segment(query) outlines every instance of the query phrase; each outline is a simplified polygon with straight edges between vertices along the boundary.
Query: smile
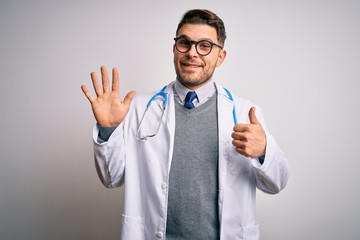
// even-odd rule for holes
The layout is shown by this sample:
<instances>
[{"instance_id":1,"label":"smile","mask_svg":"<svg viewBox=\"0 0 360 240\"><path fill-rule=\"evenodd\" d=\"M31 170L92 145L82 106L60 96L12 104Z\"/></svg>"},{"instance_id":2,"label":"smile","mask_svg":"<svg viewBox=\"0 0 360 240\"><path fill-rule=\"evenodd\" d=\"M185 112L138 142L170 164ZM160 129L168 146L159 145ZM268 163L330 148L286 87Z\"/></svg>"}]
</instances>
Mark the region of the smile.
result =
<instances>
[{"instance_id":1,"label":"smile","mask_svg":"<svg viewBox=\"0 0 360 240\"><path fill-rule=\"evenodd\" d=\"M198 68L203 67L201 65L193 64L185 63L181 63L181 65L187 68Z\"/></svg>"}]
</instances>

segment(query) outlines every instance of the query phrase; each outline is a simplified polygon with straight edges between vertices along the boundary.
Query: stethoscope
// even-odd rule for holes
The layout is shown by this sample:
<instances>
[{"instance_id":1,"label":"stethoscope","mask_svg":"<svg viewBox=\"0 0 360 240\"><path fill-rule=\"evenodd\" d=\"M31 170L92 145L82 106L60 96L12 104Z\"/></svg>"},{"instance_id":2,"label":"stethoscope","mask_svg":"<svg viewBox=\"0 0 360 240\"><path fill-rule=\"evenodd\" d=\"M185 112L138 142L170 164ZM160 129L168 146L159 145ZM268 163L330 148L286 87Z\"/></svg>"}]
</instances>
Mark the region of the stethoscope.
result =
<instances>
[{"instance_id":1,"label":"stethoscope","mask_svg":"<svg viewBox=\"0 0 360 240\"><path fill-rule=\"evenodd\" d=\"M164 92L167 86L164 86L161 90L153 95L148 102L146 106L146 108L139 123L138 129L137 132L137 137L142 140L146 140L147 138L155 136L158 132L160 128L163 117L168 104L168 93ZM163 106L161 116L159 119L159 124L156 126L155 131L151 132L147 132L142 129L143 124L145 116L151 107L152 102L159 97L163 98ZM237 119L234 100L232 95L229 90L228 91L225 87L224 89L232 103L233 103L233 108L232 112L234 124L235 126L237 123Z\"/></svg>"}]
</instances>

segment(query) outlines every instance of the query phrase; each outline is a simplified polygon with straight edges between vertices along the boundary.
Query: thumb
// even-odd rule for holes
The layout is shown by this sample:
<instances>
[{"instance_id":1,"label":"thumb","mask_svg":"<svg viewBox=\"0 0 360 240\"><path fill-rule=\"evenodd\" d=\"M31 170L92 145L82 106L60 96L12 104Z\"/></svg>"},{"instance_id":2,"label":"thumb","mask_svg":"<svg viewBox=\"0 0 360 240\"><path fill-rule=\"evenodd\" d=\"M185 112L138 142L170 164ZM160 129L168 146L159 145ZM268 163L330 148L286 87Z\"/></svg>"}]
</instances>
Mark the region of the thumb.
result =
<instances>
[{"instance_id":1,"label":"thumb","mask_svg":"<svg viewBox=\"0 0 360 240\"><path fill-rule=\"evenodd\" d=\"M130 105L131 102L133 97L137 94L136 93L135 91L132 91L128 93L127 94L124 99L123 102L124 103L127 105Z\"/></svg>"},{"instance_id":2,"label":"thumb","mask_svg":"<svg viewBox=\"0 0 360 240\"><path fill-rule=\"evenodd\" d=\"M255 114L256 107L255 109L255 107L251 107L249 111L249 119L251 124L260 124Z\"/></svg>"}]
</instances>

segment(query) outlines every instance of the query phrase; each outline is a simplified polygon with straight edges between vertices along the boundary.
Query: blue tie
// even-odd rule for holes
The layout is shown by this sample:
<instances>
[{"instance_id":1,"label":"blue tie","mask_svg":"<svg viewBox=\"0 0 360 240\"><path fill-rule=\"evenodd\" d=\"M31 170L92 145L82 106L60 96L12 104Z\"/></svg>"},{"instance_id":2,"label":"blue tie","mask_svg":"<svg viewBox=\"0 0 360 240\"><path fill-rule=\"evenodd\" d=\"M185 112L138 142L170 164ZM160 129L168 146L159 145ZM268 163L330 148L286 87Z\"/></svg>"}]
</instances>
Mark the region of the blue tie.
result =
<instances>
[{"instance_id":1,"label":"blue tie","mask_svg":"<svg viewBox=\"0 0 360 240\"><path fill-rule=\"evenodd\" d=\"M191 109L195 108L194 104L192 102L196 97L197 99L197 95L196 92L192 91L189 91L186 96L185 99L184 107L188 109Z\"/></svg>"}]
</instances>

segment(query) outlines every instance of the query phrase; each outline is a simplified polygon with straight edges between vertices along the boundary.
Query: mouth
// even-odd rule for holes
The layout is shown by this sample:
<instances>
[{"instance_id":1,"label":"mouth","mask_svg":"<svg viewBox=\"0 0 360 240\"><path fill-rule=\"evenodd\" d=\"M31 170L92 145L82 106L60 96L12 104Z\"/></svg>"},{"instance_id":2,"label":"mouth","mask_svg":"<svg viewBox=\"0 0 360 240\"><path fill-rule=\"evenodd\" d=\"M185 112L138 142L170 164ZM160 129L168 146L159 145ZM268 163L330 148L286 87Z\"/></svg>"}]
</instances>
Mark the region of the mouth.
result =
<instances>
[{"instance_id":1,"label":"mouth","mask_svg":"<svg viewBox=\"0 0 360 240\"><path fill-rule=\"evenodd\" d=\"M185 62L181 62L181 65L186 68L191 69L195 69L200 68L203 66L200 64Z\"/></svg>"}]
</instances>

